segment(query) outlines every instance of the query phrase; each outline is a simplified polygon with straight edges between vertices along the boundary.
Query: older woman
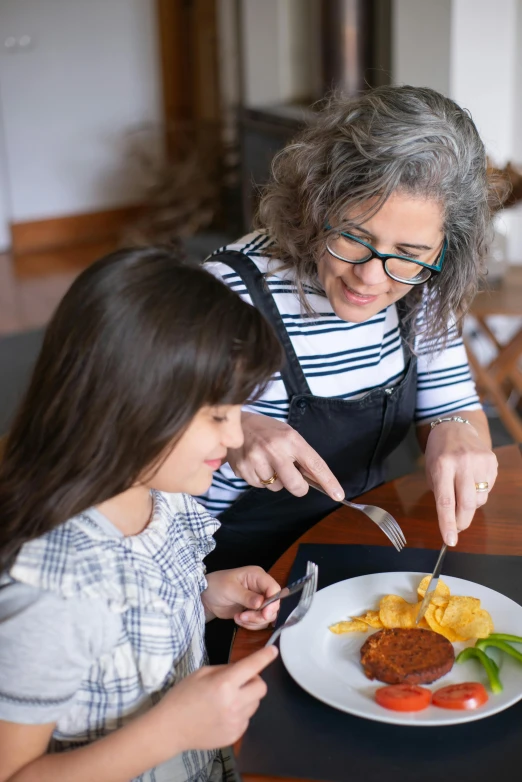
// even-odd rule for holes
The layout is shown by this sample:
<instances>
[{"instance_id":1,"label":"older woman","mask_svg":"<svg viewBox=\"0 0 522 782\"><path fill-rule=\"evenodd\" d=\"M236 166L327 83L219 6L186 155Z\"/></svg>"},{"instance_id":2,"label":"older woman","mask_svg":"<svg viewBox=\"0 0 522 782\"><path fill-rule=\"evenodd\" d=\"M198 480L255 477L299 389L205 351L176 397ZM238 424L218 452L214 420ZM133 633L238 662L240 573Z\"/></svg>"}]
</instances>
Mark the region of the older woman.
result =
<instances>
[{"instance_id":1,"label":"older woman","mask_svg":"<svg viewBox=\"0 0 522 782\"><path fill-rule=\"evenodd\" d=\"M313 124L279 154L259 209L260 230L217 252L206 265L223 281L264 313L277 331L286 353L286 363L261 399L243 411L244 446L230 452L203 501L221 520L216 549L207 562L211 570L254 562L269 567L292 541L334 508L338 499L354 497L383 481L383 461L400 444L413 421L425 452L427 477L434 494L442 537L452 547L494 485L497 469L487 422L478 399L459 332L463 317L477 289L489 235L491 186L487 179L485 150L470 116L453 101L430 89L386 86L352 99L334 97ZM308 488L303 470L323 486L330 498Z\"/></svg>"}]
</instances>

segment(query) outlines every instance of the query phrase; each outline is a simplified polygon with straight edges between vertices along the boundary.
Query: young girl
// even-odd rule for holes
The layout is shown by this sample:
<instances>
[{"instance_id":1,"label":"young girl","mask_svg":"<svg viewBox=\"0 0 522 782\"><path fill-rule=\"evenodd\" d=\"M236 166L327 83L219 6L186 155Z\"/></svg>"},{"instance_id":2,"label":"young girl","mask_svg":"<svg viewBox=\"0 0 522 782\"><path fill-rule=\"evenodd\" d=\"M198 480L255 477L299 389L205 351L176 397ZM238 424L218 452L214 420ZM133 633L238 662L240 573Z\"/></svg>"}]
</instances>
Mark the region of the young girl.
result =
<instances>
[{"instance_id":1,"label":"young girl","mask_svg":"<svg viewBox=\"0 0 522 782\"><path fill-rule=\"evenodd\" d=\"M273 648L264 649L235 665L205 668L204 623L215 617L235 619L238 624L254 629L266 626L276 615L277 602L261 612L253 611L280 586L258 566L215 572L206 579L202 559L214 548L213 534L219 525L191 496L205 492L229 448L241 446L240 404L262 390L281 362L280 344L260 314L207 272L183 265L162 249L143 249L117 252L95 263L78 278L61 303L49 327L33 379L6 444L0 476L0 782L123 781L135 778L157 782L204 782L223 778L217 750L241 736L266 689L258 674L276 656Z\"/></svg>"}]
</instances>

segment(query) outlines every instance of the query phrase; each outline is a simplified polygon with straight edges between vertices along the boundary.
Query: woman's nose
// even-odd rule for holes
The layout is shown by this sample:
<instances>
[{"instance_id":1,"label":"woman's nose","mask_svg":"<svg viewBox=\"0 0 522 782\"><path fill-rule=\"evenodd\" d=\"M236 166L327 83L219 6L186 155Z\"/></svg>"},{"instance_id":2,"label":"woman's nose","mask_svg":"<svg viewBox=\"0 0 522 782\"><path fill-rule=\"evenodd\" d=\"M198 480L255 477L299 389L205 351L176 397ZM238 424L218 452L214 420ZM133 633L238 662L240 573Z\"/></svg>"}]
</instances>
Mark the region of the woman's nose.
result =
<instances>
[{"instance_id":1,"label":"woman's nose","mask_svg":"<svg viewBox=\"0 0 522 782\"><path fill-rule=\"evenodd\" d=\"M385 272L383 263L379 258L375 257L366 263L355 265L353 267L355 276L365 285L377 285L387 281L387 276Z\"/></svg>"}]
</instances>

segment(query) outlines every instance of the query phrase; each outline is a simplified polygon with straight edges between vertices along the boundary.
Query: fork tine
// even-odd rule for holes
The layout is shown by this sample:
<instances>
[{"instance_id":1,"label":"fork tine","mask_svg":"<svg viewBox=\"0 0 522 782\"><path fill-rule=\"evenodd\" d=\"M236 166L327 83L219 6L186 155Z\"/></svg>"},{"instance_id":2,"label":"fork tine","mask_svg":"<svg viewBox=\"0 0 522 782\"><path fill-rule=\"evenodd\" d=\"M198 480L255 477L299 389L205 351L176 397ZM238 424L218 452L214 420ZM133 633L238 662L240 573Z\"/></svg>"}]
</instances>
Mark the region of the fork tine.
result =
<instances>
[{"instance_id":1,"label":"fork tine","mask_svg":"<svg viewBox=\"0 0 522 782\"><path fill-rule=\"evenodd\" d=\"M399 536L400 534L400 538L404 546L407 545L407 541L405 536L401 528L399 526L398 531Z\"/></svg>"},{"instance_id":2,"label":"fork tine","mask_svg":"<svg viewBox=\"0 0 522 782\"><path fill-rule=\"evenodd\" d=\"M398 536L400 541L402 542L403 546L407 544L407 541L403 532L400 526L392 516L388 512L386 518L386 519L395 530Z\"/></svg>"},{"instance_id":3,"label":"fork tine","mask_svg":"<svg viewBox=\"0 0 522 782\"><path fill-rule=\"evenodd\" d=\"M400 551L404 548L403 535L402 535L400 530L398 530L396 526L390 524L388 527L393 529L393 533L397 542L398 548L399 552Z\"/></svg>"},{"instance_id":4,"label":"fork tine","mask_svg":"<svg viewBox=\"0 0 522 782\"><path fill-rule=\"evenodd\" d=\"M274 631L265 645L266 646L272 645L279 637L282 631L287 627L293 626L301 620L306 614L310 607L317 588L318 572L318 566L314 563L308 560L306 571L307 575L311 574L312 578L306 583L301 593L299 601L295 610L287 619L284 624Z\"/></svg>"},{"instance_id":5,"label":"fork tine","mask_svg":"<svg viewBox=\"0 0 522 782\"><path fill-rule=\"evenodd\" d=\"M384 519L379 525L381 529L387 536L397 550L401 551L403 547L402 541L398 535L393 525L389 524L387 519Z\"/></svg>"},{"instance_id":6,"label":"fork tine","mask_svg":"<svg viewBox=\"0 0 522 782\"><path fill-rule=\"evenodd\" d=\"M382 518L378 523L388 536L393 543L397 542L400 546L399 551L405 546L407 542L400 526L396 521L393 516L387 512L385 512ZM393 538L392 540L391 534L393 534Z\"/></svg>"}]
</instances>

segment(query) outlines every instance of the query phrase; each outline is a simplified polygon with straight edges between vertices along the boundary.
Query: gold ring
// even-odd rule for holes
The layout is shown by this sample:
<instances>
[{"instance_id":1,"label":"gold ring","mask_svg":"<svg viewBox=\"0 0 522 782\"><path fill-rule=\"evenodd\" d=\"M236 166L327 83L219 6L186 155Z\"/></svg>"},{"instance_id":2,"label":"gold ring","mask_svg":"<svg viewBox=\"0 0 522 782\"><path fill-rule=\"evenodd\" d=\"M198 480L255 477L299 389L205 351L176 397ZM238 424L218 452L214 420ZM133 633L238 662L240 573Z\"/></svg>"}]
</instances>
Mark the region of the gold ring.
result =
<instances>
[{"instance_id":1,"label":"gold ring","mask_svg":"<svg viewBox=\"0 0 522 782\"><path fill-rule=\"evenodd\" d=\"M274 472L272 476L269 479L265 480L259 478L260 482L265 486L271 485L272 484L276 481L278 477L277 472Z\"/></svg>"},{"instance_id":2,"label":"gold ring","mask_svg":"<svg viewBox=\"0 0 522 782\"><path fill-rule=\"evenodd\" d=\"M477 492L487 492L489 489L489 483L486 481L482 482L475 483L475 487Z\"/></svg>"}]
</instances>

